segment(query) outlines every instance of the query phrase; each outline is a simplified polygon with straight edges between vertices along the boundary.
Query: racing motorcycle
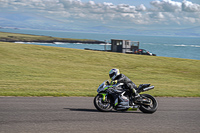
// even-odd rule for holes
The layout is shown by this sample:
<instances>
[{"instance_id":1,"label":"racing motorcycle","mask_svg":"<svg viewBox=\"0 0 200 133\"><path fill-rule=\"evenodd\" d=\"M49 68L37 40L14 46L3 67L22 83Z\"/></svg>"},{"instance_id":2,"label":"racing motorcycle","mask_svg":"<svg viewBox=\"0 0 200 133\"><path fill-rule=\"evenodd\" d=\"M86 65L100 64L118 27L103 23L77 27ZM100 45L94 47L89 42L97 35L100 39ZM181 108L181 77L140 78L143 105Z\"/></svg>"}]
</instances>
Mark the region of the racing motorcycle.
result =
<instances>
[{"instance_id":1,"label":"racing motorcycle","mask_svg":"<svg viewBox=\"0 0 200 133\"><path fill-rule=\"evenodd\" d=\"M112 85L109 84L108 80L106 80L100 85L99 86L97 90L98 93L94 99L94 105L98 111L107 112L114 110L113 109L117 111L127 111L128 109L132 109L136 110L138 109L144 113L153 113L157 110L158 106L158 103L156 99L152 96L148 94L138 94L149 90L154 89L154 86L150 86L150 84L140 84L137 88L135 94L137 94L133 96L129 89L126 89L123 83L119 83Z\"/></svg>"}]
</instances>

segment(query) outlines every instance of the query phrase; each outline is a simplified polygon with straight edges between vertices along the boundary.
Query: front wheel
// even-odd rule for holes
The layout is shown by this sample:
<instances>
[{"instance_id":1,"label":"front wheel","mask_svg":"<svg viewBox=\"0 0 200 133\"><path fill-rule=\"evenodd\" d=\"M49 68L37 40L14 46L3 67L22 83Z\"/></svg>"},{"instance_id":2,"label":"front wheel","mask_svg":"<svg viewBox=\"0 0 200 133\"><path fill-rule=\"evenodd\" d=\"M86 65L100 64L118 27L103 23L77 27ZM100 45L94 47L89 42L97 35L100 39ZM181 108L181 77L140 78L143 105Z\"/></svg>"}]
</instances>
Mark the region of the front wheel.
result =
<instances>
[{"instance_id":1,"label":"front wheel","mask_svg":"<svg viewBox=\"0 0 200 133\"><path fill-rule=\"evenodd\" d=\"M94 98L94 106L95 106L97 110L104 112L107 112L112 110L113 109L112 102L111 98L109 97L105 97L107 98L103 100L103 96L99 94Z\"/></svg>"},{"instance_id":2,"label":"front wheel","mask_svg":"<svg viewBox=\"0 0 200 133\"><path fill-rule=\"evenodd\" d=\"M153 113L157 110L158 104L158 103L154 97L148 94L141 94L142 98L143 99L149 101L148 103L141 104L139 108L143 113Z\"/></svg>"}]
</instances>

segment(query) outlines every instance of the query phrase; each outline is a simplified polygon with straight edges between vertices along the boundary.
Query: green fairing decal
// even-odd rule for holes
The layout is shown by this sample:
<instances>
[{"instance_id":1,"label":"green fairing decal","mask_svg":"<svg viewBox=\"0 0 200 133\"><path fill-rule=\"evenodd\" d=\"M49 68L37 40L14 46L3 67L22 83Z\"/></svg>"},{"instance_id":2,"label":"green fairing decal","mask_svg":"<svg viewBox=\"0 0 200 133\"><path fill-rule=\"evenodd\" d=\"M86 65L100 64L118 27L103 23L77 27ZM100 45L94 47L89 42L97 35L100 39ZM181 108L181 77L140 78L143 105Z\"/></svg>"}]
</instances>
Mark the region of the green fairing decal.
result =
<instances>
[{"instance_id":1,"label":"green fairing decal","mask_svg":"<svg viewBox=\"0 0 200 133\"><path fill-rule=\"evenodd\" d=\"M116 98L115 101L115 106L117 106L118 102L118 98Z\"/></svg>"},{"instance_id":2,"label":"green fairing decal","mask_svg":"<svg viewBox=\"0 0 200 133\"><path fill-rule=\"evenodd\" d=\"M106 87L104 90L108 89L109 88L114 86L108 86L110 87Z\"/></svg>"},{"instance_id":3,"label":"green fairing decal","mask_svg":"<svg viewBox=\"0 0 200 133\"><path fill-rule=\"evenodd\" d=\"M108 89L108 88L107 86L104 90Z\"/></svg>"},{"instance_id":4,"label":"green fairing decal","mask_svg":"<svg viewBox=\"0 0 200 133\"><path fill-rule=\"evenodd\" d=\"M108 94L105 94L101 93L101 94L103 97L103 101L105 101L105 96Z\"/></svg>"}]
</instances>

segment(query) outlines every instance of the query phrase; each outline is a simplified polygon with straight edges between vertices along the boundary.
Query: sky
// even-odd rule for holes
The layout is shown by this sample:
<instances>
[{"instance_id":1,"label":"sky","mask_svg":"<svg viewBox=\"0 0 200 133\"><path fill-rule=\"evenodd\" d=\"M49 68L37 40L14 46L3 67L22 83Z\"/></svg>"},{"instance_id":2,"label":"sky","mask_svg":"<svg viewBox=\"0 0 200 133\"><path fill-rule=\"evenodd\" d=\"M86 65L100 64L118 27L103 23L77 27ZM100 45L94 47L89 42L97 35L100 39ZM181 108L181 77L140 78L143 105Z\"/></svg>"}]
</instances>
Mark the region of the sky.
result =
<instances>
[{"instance_id":1,"label":"sky","mask_svg":"<svg viewBox=\"0 0 200 133\"><path fill-rule=\"evenodd\" d=\"M62 25L69 28L81 28L90 29L93 27L102 26L106 26L114 28L119 28L123 29L132 28L147 30L152 29L179 29L195 27L200 27L200 0L91 0L93 1L87 0L0 0L0 28L9 24L17 26L24 25L32 27L40 27L49 25L49 27L54 27ZM15 14L14 18L11 14Z\"/></svg>"}]
</instances>

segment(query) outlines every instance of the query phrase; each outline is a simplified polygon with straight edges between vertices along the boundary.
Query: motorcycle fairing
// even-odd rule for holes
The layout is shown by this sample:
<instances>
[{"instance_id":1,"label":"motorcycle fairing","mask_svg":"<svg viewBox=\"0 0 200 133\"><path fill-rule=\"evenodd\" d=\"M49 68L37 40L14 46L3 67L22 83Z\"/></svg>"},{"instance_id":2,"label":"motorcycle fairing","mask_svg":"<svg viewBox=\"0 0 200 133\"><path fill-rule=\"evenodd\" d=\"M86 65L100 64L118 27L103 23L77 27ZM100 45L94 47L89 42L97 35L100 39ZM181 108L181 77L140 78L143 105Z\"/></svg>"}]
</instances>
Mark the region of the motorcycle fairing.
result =
<instances>
[{"instance_id":1,"label":"motorcycle fairing","mask_svg":"<svg viewBox=\"0 0 200 133\"><path fill-rule=\"evenodd\" d=\"M109 88L108 91L109 94L113 97L114 105L115 106L119 105L118 104L118 98L120 94L119 92L117 93L116 94L116 89L113 88ZM115 90L113 93L113 89Z\"/></svg>"},{"instance_id":2,"label":"motorcycle fairing","mask_svg":"<svg viewBox=\"0 0 200 133\"><path fill-rule=\"evenodd\" d=\"M118 97L117 99L116 97L114 106L117 106L118 104Z\"/></svg>"},{"instance_id":3,"label":"motorcycle fairing","mask_svg":"<svg viewBox=\"0 0 200 133\"><path fill-rule=\"evenodd\" d=\"M109 95L107 94L110 94L112 97L114 102L114 106L117 106L118 105L118 101L119 93L114 93L110 91L109 92L109 88L107 92L109 93L107 93L98 93L101 94L103 97L103 101L105 101L106 97L107 96Z\"/></svg>"}]
</instances>

